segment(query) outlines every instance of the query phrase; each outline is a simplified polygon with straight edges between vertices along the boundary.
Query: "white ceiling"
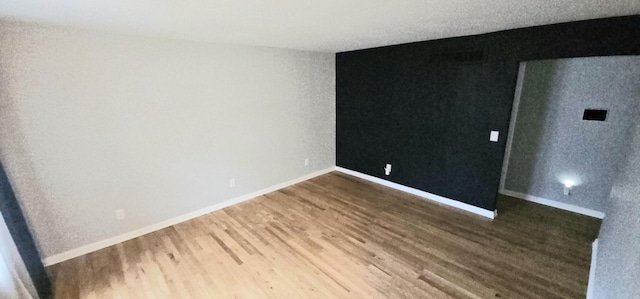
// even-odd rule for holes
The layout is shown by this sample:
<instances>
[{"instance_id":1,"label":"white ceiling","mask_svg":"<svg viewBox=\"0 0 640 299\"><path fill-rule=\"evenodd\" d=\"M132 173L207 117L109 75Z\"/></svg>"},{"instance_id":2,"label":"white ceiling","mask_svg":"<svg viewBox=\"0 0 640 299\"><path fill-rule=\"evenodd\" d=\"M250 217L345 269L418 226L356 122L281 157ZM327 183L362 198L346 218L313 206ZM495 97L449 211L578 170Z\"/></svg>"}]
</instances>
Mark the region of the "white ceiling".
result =
<instances>
[{"instance_id":1,"label":"white ceiling","mask_svg":"<svg viewBox=\"0 0 640 299\"><path fill-rule=\"evenodd\" d=\"M640 13L640 0L634 0L284 0L45 0L0 0L0 18L80 27L207 42L258 45L307 50L336 52L447 37L483 33L506 29L594 18L636 14Z\"/></svg>"}]
</instances>

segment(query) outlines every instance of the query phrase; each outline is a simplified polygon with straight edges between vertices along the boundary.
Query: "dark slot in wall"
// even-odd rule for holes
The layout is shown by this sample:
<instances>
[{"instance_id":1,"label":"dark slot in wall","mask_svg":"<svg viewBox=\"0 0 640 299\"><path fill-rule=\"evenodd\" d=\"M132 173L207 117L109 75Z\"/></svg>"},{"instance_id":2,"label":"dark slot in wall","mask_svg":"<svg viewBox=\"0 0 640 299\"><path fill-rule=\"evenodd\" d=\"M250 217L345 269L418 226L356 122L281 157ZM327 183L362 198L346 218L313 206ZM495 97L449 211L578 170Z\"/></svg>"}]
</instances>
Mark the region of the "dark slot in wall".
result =
<instances>
[{"instance_id":1,"label":"dark slot in wall","mask_svg":"<svg viewBox=\"0 0 640 299\"><path fill-rule=\"evenodd\" d=\"M336 54L337 90L337 165L349 169L491 210L495 207L518 70L519 61L557 58L640 54L640 16L628 16L525 28L486 34L422 42L340 53ZM496 143L488 141L491 130L500 131L500 140ZM388 163L393 165L391 174L386 176L383 168Z\"/></svg>"},{"instance_id":2,"label":"dark slot in wall","mask_svg":"<svg viewBox=\"0 0 640 299\"><path fill-rule=\"evenodd\" d=\"M597 109L585 109L583 116L583 120L600 121L606 121L607 114L607 110Z\"/></svg>"}]
</instances>

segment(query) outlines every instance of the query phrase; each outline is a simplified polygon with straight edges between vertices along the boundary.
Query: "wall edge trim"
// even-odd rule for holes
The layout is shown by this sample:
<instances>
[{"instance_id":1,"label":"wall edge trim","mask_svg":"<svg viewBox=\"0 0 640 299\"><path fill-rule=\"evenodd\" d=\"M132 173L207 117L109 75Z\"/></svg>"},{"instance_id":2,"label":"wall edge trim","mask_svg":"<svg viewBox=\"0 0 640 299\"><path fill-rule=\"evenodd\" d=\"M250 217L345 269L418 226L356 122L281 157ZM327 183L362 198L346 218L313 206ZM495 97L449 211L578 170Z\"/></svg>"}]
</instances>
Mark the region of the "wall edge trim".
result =
<instances>
[{"instance_id":1,"label":"wall edge trim","mask_svg":"<svg viewBox=\"0 0 640 299\"><path fill-rule=\"evenodd\" d=\"M81 246L61 253L49 256L43 259L44 266L49 266L77 257L129 240L133 239L152 232L183 222L187 221L212 212L255 198L263 195L325 174L336 170L334 165L322 170L316 171L300 177L278 184L216 204L175 217L147 226L100 241Z\"/></svg>"},{"instance_id":2,"label":"wall edge trim","mask_svg":"<svg viewBox=\"0 0 640 299\"><path fill-rule=\"evenodd\" d=\"M592 248L591 263L589 275L587 292L586 299L590 299L594 298L595 280L595 275L597 258L598 250L598 239L596 238L592 244Z\"/></svg>"},{"instance_id":3,"label":"wall edge trim","mask_svg":"<svg viewBox=\"0 0 640 299\"><path fill-rule=\"evenodd\" d=\"M505 148L501 175L499 188L502 190L505 188L506 180L507 175L509 166L509 161L511 156L511 152L515 130L517 123L517 119L521 97L525 79L527 62L520 62L519 67L514 98L509 126L507 133L507 142Z\"/></svg>"},{"instance_id":4,"label":"wall edge trim","mask_svg":"<svg viewBox=\"0 0 640 299\"><path fill-rule=\"evenodd\" d=\"M440 203L488 218L493 219L497 216L497 212L485 209L468 204L452 199L444 197L424 191L399 184L348 169L336 166L337 171L363 179L369 181L418 196L424 199Z\"/></svg>"},{"instance_id":5,"label":"wall edge trim","mask_svg":"<svg viewBox=\"0 0 640 299\"><path fill-rule=\"evenodd\" d=\"M572 212L596 218L602 219L605 217L605 213L598 211L569 204L560 202L553 200L544 198L522 193L504 189L500 189L499 193L509 196L540 204L555 208Z\"/></svg>"}]
</instances>

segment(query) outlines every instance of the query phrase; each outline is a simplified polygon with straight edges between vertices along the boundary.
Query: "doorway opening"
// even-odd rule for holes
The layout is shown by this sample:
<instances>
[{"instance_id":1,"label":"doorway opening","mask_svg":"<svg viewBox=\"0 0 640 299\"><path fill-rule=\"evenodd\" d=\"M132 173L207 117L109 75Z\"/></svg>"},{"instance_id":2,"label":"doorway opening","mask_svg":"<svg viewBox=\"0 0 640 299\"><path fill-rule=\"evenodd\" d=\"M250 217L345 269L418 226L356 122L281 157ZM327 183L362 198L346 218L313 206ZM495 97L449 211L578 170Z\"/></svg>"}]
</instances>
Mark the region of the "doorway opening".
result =
<instances>
[{"instance_id":1,"label":"doorway opening","mask_svg":"<svg viewBox=\"0 0 640 299\"><path fill-rule=\"evenodd\" d=\"M618 169L625 156L625 148L634 120L634 113L637 103L632 73L640 73L640 56L609 56L545 60L521 62L520 66L500 185L498 203L506 196L517 198L601 219L604 217L605 207Z\"/></svg>"}]
</instances>

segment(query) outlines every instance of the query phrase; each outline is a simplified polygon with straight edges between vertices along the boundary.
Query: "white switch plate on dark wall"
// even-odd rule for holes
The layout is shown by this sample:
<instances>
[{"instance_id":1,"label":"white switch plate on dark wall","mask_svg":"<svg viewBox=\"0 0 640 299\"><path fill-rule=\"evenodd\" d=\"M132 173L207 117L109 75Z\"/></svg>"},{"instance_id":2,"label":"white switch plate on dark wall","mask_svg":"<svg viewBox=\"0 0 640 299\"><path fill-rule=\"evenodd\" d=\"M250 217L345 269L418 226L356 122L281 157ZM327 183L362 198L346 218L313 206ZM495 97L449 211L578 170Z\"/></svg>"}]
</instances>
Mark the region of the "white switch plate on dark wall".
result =
<instances>
[{"instance_id":1,"label":"white switch plate on dark wall","mask_svg":"<svg viewBox=\"0 0 640 299\"><path fill-rule=\"evenodd\" d=\"M494 142L498 142L499 136L499 131L491 131L490 137L490 141Z\"/></svg>"}]
</instances>

